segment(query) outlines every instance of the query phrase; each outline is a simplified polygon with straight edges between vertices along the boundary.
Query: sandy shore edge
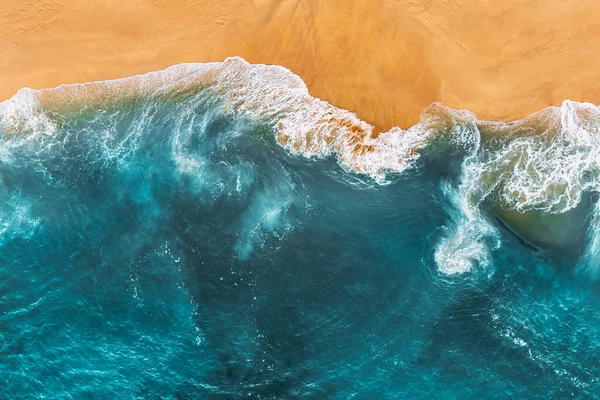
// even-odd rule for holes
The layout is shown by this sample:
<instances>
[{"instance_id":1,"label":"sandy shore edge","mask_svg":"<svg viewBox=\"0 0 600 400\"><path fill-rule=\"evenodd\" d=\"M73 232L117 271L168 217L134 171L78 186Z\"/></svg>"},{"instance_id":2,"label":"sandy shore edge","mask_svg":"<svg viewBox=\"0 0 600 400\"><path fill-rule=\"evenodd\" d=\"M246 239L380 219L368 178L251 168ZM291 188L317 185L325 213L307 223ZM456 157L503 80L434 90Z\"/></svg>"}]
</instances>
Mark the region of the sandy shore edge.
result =
<instances>
[{"instance_id":1,"label":"sandy shore edge","mask_svg":"<svg viewBox=\"0 0 600 400\"><path fill-rule=\"evenodd\" d=\"M312 95L355 113L381 132L396 126L406 128L415 124L425 107L439 101L453 108L471 110L480 119L505 121L523 118L549 105L559 105L566 99L600 103L600 83L595 72L600 56L600 26L595 21L600 5L595 1L565 2L520 0L509 4L495 4L471 0L451 1L396 1L349 0L341 4L329 1L271 0L168 1L160 0L91 0L87 2L68 0L8 0L0 6L0 99L11 98L21 87L48 88L67 83L114 79L162 69L178 63L220 61L237 54L252 63L282 65L300 76L306 83Z\"/></svg>"}]
</instances>

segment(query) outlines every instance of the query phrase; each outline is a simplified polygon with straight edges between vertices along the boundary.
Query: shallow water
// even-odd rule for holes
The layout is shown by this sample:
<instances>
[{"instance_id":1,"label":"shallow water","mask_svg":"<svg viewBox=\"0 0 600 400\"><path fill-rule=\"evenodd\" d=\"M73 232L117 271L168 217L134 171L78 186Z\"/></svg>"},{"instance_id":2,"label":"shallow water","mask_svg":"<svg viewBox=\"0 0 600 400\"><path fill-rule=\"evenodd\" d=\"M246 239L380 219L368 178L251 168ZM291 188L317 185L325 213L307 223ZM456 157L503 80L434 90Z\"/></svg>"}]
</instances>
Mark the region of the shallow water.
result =
<instances>
[{"instance_id":1,"label":"shallow water","mask_svg":"<svg viewBox=\"0 0 600 400\"><path fill-rule=\"evenodd\" d=\"M540 138L495 133L490 142L467 140L467 145L436 143L405 171L387 171L383 177L354 173L332 152L308 159L279 145L275 125L241 114L232 114L220 99L202 91L168 100L151 98L114 107L105 104L83 107L84 112L50 114L59 129L17 133L4 127L0 156L0 398L206 398L210 399L357 398L593 398L600 390L600 333L595 224L595 192L585 180L575 191L554 189L548 197L510 197L516 187L541 189L540 178L562 170L549 159L547 164L526 163L533 176L519 175L519 161L498 172L510 149L528 147L585 161L594 147L543 147ZM577 243L560 248L560 257L533 242L544 235L524 232L495 209L543 213L527 221L579 210L560 226L582 236ZM480 125L484 137L493 127Z\"/></svg>"}]
</instances>

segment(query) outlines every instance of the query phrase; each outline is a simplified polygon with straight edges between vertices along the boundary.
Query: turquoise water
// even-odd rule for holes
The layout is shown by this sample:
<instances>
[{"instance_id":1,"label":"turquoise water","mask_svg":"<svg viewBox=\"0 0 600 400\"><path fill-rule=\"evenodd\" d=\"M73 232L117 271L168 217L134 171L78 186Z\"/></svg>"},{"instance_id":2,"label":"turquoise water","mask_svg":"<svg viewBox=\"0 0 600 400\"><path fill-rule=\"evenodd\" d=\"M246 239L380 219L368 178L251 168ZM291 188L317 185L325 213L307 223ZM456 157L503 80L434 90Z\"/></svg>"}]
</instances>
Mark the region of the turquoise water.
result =
<instances>
[{"instance_id":1,"label":"turquoise water","mask_svg":"<svg viewBox=\"0 0 600 400\"><path fill-rule=\"evenodd\" d=\"M468 175L473 165L489 165L497 152L479 149L474 152L442 144L430 149L407 171L387 174L384 182L345 169L333 155L307 159L278 145L273 125L227 111L222 102L202 92L167 101L151 99L111 108L99 105L74 114L51 114L61 129L17 134L5 128L0 151L0 398L12 398L337 399L458 398L595 398L600 391L600 306L594 247L594 191L584 188L574 214L558 227L580 241L567 247L540 247L495 210L490 199L465 207L466 182L485 182L486 177ZM515 142L504 136L490 140L488 149L508 149Z\"/></svg>"}]
</instances>

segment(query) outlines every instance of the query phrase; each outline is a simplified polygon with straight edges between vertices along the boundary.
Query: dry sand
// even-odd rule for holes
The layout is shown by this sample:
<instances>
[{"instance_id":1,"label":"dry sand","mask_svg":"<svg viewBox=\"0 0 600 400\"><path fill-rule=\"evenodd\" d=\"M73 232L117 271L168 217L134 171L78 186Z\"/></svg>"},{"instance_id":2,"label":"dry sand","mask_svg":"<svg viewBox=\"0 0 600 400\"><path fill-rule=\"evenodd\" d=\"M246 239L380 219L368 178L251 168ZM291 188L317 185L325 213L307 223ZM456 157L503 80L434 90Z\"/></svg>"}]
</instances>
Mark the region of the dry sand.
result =
<instances>
[{"instance_id":1,"label":"dry sand","mask_svg":"<svg viewBox=\"0 0 600 400\"><path fill-rule=\"evenodd\" d=\"M66 83L117 78L160 69L176 63L218 61L237 54L250 62L283 65L302 77L314 95L353 112L382 131L396 125L406 127L416 122L422 110L436 100L455 108L466 108L476 113L479 118L505 120L521 118L548 105L558 105L565 99L600 103L600 81L596 72L600 59L600 2L593 0L520 0L510 1L472 0L59 0L1 0L0 5L0 99L10 98L20 87L44 88Z\"/></svg>"}]
</instances>

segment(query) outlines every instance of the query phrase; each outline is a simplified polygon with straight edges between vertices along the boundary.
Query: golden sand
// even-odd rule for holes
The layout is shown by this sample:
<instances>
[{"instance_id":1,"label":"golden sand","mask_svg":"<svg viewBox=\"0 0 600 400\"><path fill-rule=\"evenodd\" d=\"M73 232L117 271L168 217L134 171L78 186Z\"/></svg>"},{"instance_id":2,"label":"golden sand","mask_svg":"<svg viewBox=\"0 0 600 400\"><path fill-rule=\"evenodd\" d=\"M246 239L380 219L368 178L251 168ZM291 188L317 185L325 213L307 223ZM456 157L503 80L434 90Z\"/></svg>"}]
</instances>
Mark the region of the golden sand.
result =
<instances>
[{"instance_id":1,"label":"golden sand","mask_svg":"<svg viewBox=\"0 0 600 400\"><path fill-rule=\"evenodd\" d=\"M450 107L470 109L481 119L507 120L520 118L549 105L558 105L565 99L600 103L600 83L597 72L600 56L600 24L596 21L600 11L600 1L518 0L505 2L485 0L103 0L4 0L0 4L0 99L10 98L20 87L45 88L67 83L118 78L164 68L177 63L219 61L236 54L250 62L283 65L303 78L313 95L352 111L382 131L396 125L406 127L416 123L423 108L439 100Z\"/></svg>"}]
</instances>

